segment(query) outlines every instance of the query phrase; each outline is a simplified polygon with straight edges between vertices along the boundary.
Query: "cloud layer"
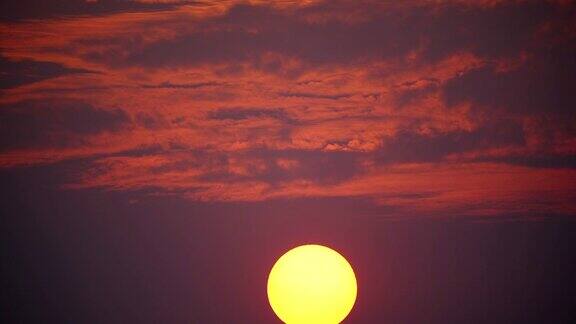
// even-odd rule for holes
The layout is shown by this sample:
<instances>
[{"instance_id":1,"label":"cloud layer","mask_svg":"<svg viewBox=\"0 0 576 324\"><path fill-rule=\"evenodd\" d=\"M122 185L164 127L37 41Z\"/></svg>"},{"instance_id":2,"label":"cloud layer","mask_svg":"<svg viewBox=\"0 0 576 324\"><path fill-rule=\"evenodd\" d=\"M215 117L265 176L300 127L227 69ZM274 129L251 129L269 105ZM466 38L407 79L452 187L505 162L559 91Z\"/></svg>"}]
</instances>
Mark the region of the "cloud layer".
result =
<instances>
[{"instance_id":1,"label":"cloud layer","mask_svg":"<svg viewBox=\"0 0 576 324\"><path fill-rule=\"evenodd\" d=\"M576 6L570 1L408 1L399 3L376 1L196 1L99 1L95 3L46 1L59 9L24 18L14 6L0 25L0 62L2 66L0 108L0 165L4 168L53 164L64 161L89 161L65 188L142 191L142 195L175 195L200 201L253 201L307 197L363 197L403 214L498 215L502 213L537 214L576 213L576 120L574 95L576 84Z\"/></svg>"}]
</instances>

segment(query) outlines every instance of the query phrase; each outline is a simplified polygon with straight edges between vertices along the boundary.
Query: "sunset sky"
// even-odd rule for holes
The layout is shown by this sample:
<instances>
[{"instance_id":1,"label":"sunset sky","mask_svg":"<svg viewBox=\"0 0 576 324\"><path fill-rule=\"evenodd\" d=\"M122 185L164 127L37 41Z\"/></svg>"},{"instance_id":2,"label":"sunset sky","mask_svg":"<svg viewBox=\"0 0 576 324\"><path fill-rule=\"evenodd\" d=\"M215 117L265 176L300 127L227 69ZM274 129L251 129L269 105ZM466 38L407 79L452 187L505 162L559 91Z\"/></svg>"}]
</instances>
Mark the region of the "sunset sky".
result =
<instances>
[{"instance_id":1,"label":"sunset sky","mask_svg":"<svg viewBox=\"0 0 576 324\"><path fill-rule=\"evenodd\" d=\"M1 314L13 322L100 323L273 323L277 320L266 299L266 277L275 260L292 247L309 243L326 244L341 252L350 261L358 276L358 298L348 323L566 323L575 318L572 307L576 302L576 3L572 1L436 0L379 1L375 0L245 0L20 0L0 2L0 210L2 217L6 297Z\"/></svg>"}]
</instances>

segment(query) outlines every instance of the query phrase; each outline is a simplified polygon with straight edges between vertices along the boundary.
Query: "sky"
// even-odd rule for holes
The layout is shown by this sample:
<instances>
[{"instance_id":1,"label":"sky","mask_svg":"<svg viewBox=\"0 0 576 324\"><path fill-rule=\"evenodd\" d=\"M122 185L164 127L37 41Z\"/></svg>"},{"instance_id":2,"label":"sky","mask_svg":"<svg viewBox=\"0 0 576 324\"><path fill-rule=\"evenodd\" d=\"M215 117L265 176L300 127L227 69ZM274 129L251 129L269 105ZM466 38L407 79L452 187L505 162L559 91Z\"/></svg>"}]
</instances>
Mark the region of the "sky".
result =
<instances>
[{"instance_id":1,"label":"sky","mask_svg":"<svg viewBox=\"0 0 576 324\"><path fill-rule=\"evenodd\" d=\"M576 112L576 5L575 1L427 0L388 1L354 0L197 0L22 0L0 2L0 207L4 231L3 288L7 302L2 314L11 322L108 323L277 323L266 299L266 277L275 260L290 248L309 242L334 247L349 260L358 275L358 299L347 323L568 323L574 320L576 252Z\"/></svg>"}]
</instances>

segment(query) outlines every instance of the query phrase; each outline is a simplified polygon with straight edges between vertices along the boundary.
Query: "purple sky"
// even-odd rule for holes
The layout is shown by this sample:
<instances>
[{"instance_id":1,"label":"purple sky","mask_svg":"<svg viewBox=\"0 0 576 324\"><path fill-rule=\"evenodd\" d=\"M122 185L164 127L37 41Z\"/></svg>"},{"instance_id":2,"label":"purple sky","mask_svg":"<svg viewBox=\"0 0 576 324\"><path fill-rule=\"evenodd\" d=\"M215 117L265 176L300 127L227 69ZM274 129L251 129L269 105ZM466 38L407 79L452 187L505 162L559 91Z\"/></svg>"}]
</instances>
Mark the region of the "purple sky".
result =
<instances>
[{"instance_id":1,"label":"purple sky","mask_svg":"<svg viewBox=\"0 0 576 324\"><path fill-rule=\"evenodd\" d=\"M316 243L330 245L347 257L358 274L359 296L348 323L569 323L575 301L576 231L576 8L574 1L427 0L417 1L334 1L22 0L0 3L0 206L9 250L2 259L7 306L3 314L10 322L101 323L275 323L265 292L266 277L276 258L297 244Z\"/></svg>"}]
</instances>

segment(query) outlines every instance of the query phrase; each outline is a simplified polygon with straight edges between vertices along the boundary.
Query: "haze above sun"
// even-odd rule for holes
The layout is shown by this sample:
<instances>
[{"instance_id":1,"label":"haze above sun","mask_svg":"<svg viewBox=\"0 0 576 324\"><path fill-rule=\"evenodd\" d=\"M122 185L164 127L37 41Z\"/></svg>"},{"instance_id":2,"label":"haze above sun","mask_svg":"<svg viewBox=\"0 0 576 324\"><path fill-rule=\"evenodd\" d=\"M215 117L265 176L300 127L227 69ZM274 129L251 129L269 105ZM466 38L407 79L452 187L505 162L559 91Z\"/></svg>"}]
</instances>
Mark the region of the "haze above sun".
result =
<instances>
[{"instance_id":1,"label":"haze above sun","mask_svg":"<svg viewBox=\"0 0 576 324\"><path fill-rule=\"evenodd\" d=\"M270 271L267 288L269 302L276 315L286 324L334 324L342 322L350 312L355 302L357 294L357 282L353 269L346 259L337 252L327 247L319 245L302 245L287 252L279 258Z\"/></svg>"}]
</instances>

